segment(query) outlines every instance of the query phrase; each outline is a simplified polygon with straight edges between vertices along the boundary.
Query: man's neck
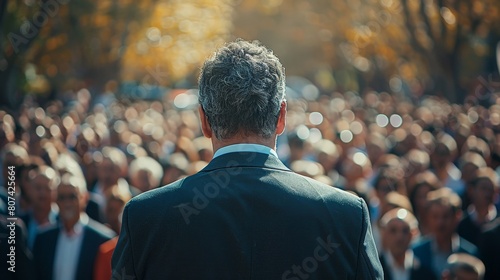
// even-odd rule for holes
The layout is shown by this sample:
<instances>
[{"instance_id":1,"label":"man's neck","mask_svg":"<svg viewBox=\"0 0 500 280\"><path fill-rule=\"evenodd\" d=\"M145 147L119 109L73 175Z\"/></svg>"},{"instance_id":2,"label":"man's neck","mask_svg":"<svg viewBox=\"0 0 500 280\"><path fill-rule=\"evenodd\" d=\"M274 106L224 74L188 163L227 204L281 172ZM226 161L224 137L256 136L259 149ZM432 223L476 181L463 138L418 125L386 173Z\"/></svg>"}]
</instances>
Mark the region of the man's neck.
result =
<instances>
[{"instance_id":1,"label":"man's neck","mask_svg":"<svg viewBox=\"0 0 500 280\"><path fill-rule=\"evenodd\" d=\"M274 150L276 149L276 137L272 135L269 139L257 136L236 136L231 138L227 139L220 140L212 137L212 144L214 153L221 148L232 145L237 144L256 144L266 146Z\"/></svg>"},{"instance_id":2,"label":"man's neck","mask_svg":"<svg viewBox=\"0 0 500 280\"><path fill-rule=\"evenodd\" d=\"M444 166L436 168L436 172L435 172L437 176L441 181L445 181L449 176L448 172L449 164L447 164Z\"/></svg>"},{"instance_id":3,"label":"man's neck","mask_svg":"<svg viewBox=\"0 0 500 280\"><path fill-rule=\"evenodd\" d=\"M473 208L472 208L475 213L476 217L475 218L475 222L480 225L485 223L489 221L490 219L489 214L490 216L490 211L491 207L494 207L494 205L490 204L486 205L473 205Z\"/></svg>"},{"instance_id":4,"label":"man's neck","mask_svg":"<svg viewBox=\"0 0 500 280\"><path fill-rule=\"evenodd\" d=\"M437 249L442 252L451 252L452 250L452 236L446 236L448 237L437 238L436 236L436 241Z\"/></svg>"},{"instance_id":5,"label":"man's neck","mask_svg":"<svg viewBox=\"0 0 500 280\"><path fill-rule=\"evenodd\" d=\"M75 233L74 228L74 227L78 222L80 218L80 216L79 214L76 218L68 221L63 221L63 224L62 222L65 231L68 235L72 235Z\"/></svg>"},{"instance_id":6,"label":"man's neck","mask_svg":"<svg viewBox=\"0 0 500 280\"><path fill-rule=\"evenodd\" d=\"M400 268L404 268L405 266L405 260L406 252L402 252L404 253L399 253L395 254L391 253L394 260L395 265Z\"/></svg>"}]
</instances>

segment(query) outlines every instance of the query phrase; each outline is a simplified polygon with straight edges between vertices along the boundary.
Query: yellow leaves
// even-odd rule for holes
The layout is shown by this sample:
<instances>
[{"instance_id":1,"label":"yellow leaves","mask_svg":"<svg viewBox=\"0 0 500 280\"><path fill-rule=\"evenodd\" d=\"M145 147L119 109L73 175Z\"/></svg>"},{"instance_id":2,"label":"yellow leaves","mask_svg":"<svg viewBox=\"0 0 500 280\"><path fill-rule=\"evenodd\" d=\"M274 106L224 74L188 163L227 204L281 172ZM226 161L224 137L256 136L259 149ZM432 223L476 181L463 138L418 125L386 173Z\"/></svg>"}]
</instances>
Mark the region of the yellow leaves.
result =
<instances>
[{"instance_id":1,"label":"yellow leaves","mask_svg":"<svg viewBox=\"0 0 500 280\"><path fill-rule=\"evenodd\" d=\"M60 35L48 39L45 46L47 51L52 51L61 46L62 46L67 43L67 39L68 39L66 34L60 34Z\"/></svg>"},{"instance_id":2,"label":"yellow leaves","mask_svg":"<svg viewBox=\"0 0 500 280\"><path fill-rule=\"evenodd\" d=\"M170 1L160 2L153 7L151 15L141 26L137 25L129 29L131 31L123 61L122 79L127 80L138 80L147 83L152 83L166 85L187 75L199 67L203 60L218 46L222 45L228 36L232 25L231 21L232 1L205 1L186 0L182 1L174 0ZM148 74L147 69L159 67L168 75L158 80L144 79Z\"/></svg>"},{"instance_id":3,"label":"yellow leaves","mask_svg":"<svg viewBox=\"0 0 500 280\"><path fill-rule=\"evenodd\" d=\"M109 26L112 22L109 16L107 15L102 14L98 14L93 16L93 25L96 27L105 27Z\"/></svg>"}]
</instances>

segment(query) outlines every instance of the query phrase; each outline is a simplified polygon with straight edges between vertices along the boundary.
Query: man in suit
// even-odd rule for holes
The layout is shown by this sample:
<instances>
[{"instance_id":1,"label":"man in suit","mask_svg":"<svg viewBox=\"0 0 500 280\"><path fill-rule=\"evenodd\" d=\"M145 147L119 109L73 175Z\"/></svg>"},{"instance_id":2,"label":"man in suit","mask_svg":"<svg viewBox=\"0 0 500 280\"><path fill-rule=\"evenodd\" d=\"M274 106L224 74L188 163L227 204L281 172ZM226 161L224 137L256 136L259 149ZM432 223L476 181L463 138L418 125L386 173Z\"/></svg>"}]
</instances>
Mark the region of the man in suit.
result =
<instances>
[{"instance_id":1,"label":"man in suit","mask_svg":"<svg viewBox=\"0 0 500 280\"><path fill-rule=\"evenodd\" d=\"M380 259L384 272L384 279L389 280L413 280L426 279L428 280L437 279L430 269L420 265L420 261L414 254L410 247L411 241L418 236L419 232L418 227L418 222L414 215L406 209L402 208L396 208L389 211L382 217L380 222L382 238L386 248L380 253Z\"/></svg>"},{"instance_id":2,"label":"man in suit","mask_svg":"<svg viewBox=\"0 0 500 280\"><path fill-rule=\"evenodd\" d=\"M32 250L36 236L40 230L51 227L57 223L57 208L55 208L55 194L60 178L54 169L46 165L42 165L32 170L28 173L32 191L32 210L28 213L22 216L21 219L25 222L27 229L27 245L30 250Z\"/></svg>"},{"instance_id":3,"label":"man in suit","mask_svg":"<svg viewBox=\"0 0 500 280\"><path fill-rule=\"evenodd\" d=\"M492 221L497 217L497 210L494 203L496 192L498 188L498 176L494 170L488 167L484 167L476 171L475 179L472 182L472 187L470 192L472 196L472 202L469 206L466 214L458 226L457 232L463 238L477 246L479 242L480 235L483 227Z\"/></svg>"},{"instance_id":4,"label":"man in suit","mask_svg":"<svg viewBox=\"0 0 500 280\"><path fill-rule=\"evenodd\" d=\"M113 237L113 232L100 224L88 218L84 211L88 197L85 180L81 177L76 176L69 174L65 174L62 178L57 190L57 203L59 207L60 222L58 226L51 228L39 233L35 241L34 250L33 250L36 274L39 280L91 280L93 273L93 267L97 251L100 245Z\"/></svg>"},{"instance_id":5,"label":"man in suit","mask_svg":"<svg viewBox=\"0 0 500 280\"><path fill-rule=\"evenodd\" d=\"M479 239L479 243L478 247L480 256L485 266L485 280L493 280L500 279L500 225L500 218L497 218L486 226Z\"/></svg>"},{"instance_id":6,"label":"man in suit","mask_svg":"<svg viewBox=\"0 0 500 280\"><path fill-rule=\"evenodd\" d=\"M132 199L125 208L121 233L112 261L114 279L375 279L383 279L383 274L373 240L366 203L360 198L292 172L278 159L275 149L277 136L283 133L285 127L286 103L284 99L285 83L284 69L275 55L259 43L239 40L224 46L205 62L200 76L199 109L203 134L211 140L215 152L213 160L202 171L163 187L146 192Z\"/></svg>"},{"instance_id":7,"label":"man in suit","mask_svg":"<svg viewBox=\"0 0 500 280\"><path fill-rule=\"evenodd\" d=\"M462 215L461 208L461 200L459 196L448 188L445 187L428 193L426 206L427 220L430 232L430 236L422 239L418 243L414 244L413 250L415 255L421 260L422 265L433 270L436 277L440 278L447 265L447 260L449 256L455 253L464 253L472 255L477 255L477 247L460 236L455 232Z\"/></svg>"}]
</instances>

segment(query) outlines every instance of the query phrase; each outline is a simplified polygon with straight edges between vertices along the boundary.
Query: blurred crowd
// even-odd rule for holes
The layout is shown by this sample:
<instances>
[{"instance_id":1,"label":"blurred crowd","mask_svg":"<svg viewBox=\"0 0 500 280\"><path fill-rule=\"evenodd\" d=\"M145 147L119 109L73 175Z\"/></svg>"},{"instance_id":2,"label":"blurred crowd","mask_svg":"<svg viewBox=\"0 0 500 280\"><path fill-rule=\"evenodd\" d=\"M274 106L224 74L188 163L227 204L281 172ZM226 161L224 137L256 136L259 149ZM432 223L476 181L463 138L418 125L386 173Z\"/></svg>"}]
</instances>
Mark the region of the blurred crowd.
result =
<instances>
[{"instance_id":1,"label":"blurred crowd","mask_svg":"<svg viewBox=\"0 0 500 280\"><path fill-rule=\"evenodd\" d=\"M287 130L278 138L277 152L283 163L296 172L362 197L369 206L373 233L387 279L483 279L500 279L500 221L498 217L500 161L500 98L491 97L492 103L484 106L473 103L451 104L434 96L411 101L388 93L371 91L361 94L350 92L321 95L317 99L291 98L287 100ZM201 134L196 101L189 92L178 91L162 100L118 100L112 95L94 97L85 89L42 104L28 97L17 112L0 111L0 186L1 233L8 236L9 198L13 193L7 188L15 181L16 251L16 279L126 279L121 275L111 275L110 259L120 231L122 208L132 197L195 173L204 168L213 156L212 143ZM7 245L2 236L0 279L13 276L7 272Z\"/></svg>"}]
</instances>

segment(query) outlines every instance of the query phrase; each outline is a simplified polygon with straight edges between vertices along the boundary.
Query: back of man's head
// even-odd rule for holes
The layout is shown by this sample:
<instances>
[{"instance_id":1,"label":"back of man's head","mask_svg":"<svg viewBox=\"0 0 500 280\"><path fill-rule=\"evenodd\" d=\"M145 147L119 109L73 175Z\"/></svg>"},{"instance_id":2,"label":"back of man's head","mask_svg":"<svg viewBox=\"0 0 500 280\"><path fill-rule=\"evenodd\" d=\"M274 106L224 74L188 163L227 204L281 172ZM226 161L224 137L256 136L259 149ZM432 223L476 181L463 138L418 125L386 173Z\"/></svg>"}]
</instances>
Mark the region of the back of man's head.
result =
<instances>
[{"instance_id":1,"label":"back of man's head","mask_svg":"<svg viewBox=\"0 0 500 280\"><path fill-rule=\"evenodd\" d=\"M255 135L269 139L275 132L281 106L284 99L285 89L285 78L284 69L276 56L268 49L257 42L248 42L241 39L227 44L221 48L203 64L199 80L199 102L207 118L214 136L220 140L228 139L237 135Z\"/></svg>"}]
</instances>

